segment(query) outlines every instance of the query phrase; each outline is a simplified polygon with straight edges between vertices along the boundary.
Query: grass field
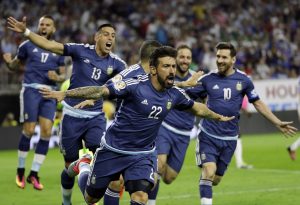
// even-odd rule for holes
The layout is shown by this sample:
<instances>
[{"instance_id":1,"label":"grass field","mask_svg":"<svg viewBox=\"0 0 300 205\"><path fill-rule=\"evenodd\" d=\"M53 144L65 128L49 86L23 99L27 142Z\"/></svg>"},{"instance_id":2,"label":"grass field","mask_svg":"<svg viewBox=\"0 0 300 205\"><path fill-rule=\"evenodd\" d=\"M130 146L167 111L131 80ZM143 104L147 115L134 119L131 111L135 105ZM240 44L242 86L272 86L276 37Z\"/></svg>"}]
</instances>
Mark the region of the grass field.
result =
<instances>
[{"instance_id":1,"label":"grass field","mask_svg":"<svg viewBox=\"0 0 300 205\"><path fill-rule=\"evenodd\" d=\"M250 170L240 170L235 168L234 160L220 185L214 188L214 205L286 205L300 205L300 153L296 161L291 161L287 154L286 147L296 138L286 139L282 135L274 134L269 134L267 135L244 135L243 139L244 149L244 157L247 162L254 165L254 169ZM60 173L63 166L63 160L58 149L51 149L40 172L41 180L46 188L42 191L36 191L28 184L24 190L18 189L14 182L15 177L17 158L16 151L0 151L0 205L56 205L61 204L60 183ZM182 171L174 183L170 185L165 185L161 183L160 191L157 202L158 205L199 205L198 187L199 171L195 165L194 152L195 143L193 140L190 145ZM84 205L81 193L75 184L73 195L73 205ZM122 205L129 204L128 194L126 192L120 203ZM32 151L28 157L26 175L31 167Z\"/></svg>"}]
</instances>

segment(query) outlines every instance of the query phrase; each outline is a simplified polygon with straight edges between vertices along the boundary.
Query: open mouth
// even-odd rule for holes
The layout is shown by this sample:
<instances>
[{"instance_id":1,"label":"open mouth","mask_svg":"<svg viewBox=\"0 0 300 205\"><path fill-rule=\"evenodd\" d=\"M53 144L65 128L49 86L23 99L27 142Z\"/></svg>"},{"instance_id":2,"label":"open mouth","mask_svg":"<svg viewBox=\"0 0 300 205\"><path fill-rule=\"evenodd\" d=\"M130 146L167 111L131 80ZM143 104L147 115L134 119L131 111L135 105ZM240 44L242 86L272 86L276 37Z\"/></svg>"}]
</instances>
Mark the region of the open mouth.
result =
<instances>
[{"instance_id":1,"label":"open mouth","mask_svg":"<svg viewBox=\"0 0 300 205\"><path fill-rule=\"evenodd\" d=\"M111 42L107 42L105 45L106 47L110 49L112 47L112 43Z\"/></svg>"},{"instance_id":2,"label":"open mouth","mask_svg":"<svg viewBox=\"0 0 300 205\"><path fill-rule=\"evenodd\" d=\"M175 77L173 76L168 76L167 79L167 83L169 84L173 84L174 82Z\"/></svg>"}]
</instances>

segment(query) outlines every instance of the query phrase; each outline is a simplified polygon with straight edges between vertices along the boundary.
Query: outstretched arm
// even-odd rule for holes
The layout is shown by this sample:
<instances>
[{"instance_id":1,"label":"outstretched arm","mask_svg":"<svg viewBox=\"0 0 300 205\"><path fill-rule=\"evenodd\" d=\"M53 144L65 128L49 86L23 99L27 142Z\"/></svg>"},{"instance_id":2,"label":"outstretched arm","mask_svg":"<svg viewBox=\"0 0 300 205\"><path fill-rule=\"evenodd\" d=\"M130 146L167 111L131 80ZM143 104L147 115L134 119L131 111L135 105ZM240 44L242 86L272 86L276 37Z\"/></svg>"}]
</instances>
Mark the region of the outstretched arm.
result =
<instances>
[{"instance_id":1,"label":"outstretched arm","mask_svg":"<svg viewBox=\"0 0 300 205\"><path fill-rule=\"evenodd\" d=\"M105 86L88 86L86 87L80 87L75 89L64 91L52 91L45 89L41 89L40 92L41 93L43 94L43 97L48 98L53 98L57 100L57 101L61 101L65 98L67 97L70 98L74 98L93 99L98 99L109 96L109 89Z\"/></svg>"},{"instance_id":2,"label":"outstretched arm","mask_svg":"<svg viewBox=\"0 0 300 205\"><path fill-rule=\"evenodd\" d=\"M233 116L229 117L218 114L209 109L205 104L201 103L195 102L193 106L190 110L193 114L202 118L206 118L221 121L229 121L235 118L235 116Z\"/></svg>"},{"instance_id":3,"label":"outstretched arm","mask_svg":"<svg viewBox=\"0 0 300 205\"><path fill-rule=\"evenodd\" d=\"M189 79L185 81L175 82L175 86L182 88L187 87L193 87L197 85L198 83L199 78L205 73L203 71L199 71L197 72L192 74L192 75Z\"/></svg>"},{"instance_id":4,"label":"outstretched arm","mask_svg":"<svg viewBox=\"0 0 300 205\"><path fill-rule=\"evenodd\" d=\"M265 103L261 100L258 100L253 103L253 104L257 111L260 113L268 120L273 124L287 137L296 134L297 128L296 128L290 125L294 122L290 121L291 122L282 121L275 116Z\"/></svg>"},{"instance_id":5,"label":"outstretched arm","mask_svg":"<svg viewBox=\"0 0 300 205\"><path fill-rule=\"evenodd\" d=\"M22 22L18 21L14 18L12 17L7 18L8 28L11 30L19 33L23 33L28 39L39 47L49 51L57 54L62 55L64 50L64 45L61 43L55 41L51 41L31 31L27 28L26 27L26 17L23 17Z\"/></svg>"},{"instance_id":6,"label":"outstretched arm","mask_svg":"<svg viewBox=\"0 0 300 205\"><path fill-rule=\"evenodd\" d=\"M9 69L9 70L14 71L18 69L16 68L18 68L20 64L20 61L16 56L13 60L12 57L11 53L4 53L3 56L3 58L6 64Z\"/></svg>"}]
</instances>

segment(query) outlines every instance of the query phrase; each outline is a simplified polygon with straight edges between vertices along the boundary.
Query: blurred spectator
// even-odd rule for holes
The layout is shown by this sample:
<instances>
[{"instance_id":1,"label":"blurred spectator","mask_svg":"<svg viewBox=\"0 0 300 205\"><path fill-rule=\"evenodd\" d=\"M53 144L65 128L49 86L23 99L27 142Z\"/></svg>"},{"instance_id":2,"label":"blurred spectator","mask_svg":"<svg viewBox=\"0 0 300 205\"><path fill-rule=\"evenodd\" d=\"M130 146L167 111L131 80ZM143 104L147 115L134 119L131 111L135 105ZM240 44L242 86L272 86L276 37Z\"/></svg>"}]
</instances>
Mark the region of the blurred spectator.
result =
<instances>
[{"instance_id":1,"label":"blurred spectator","mask_svg":"<svg viewBox=\"0 0 300 205\"><path fill-rule=\"evenodd\" d=\"M15 119L15 117L13 113L11 112L9 112L5 117L1 125L2 127L6 127L17 126L18 124L18 123Z\"/></svg>"}]
</instances>

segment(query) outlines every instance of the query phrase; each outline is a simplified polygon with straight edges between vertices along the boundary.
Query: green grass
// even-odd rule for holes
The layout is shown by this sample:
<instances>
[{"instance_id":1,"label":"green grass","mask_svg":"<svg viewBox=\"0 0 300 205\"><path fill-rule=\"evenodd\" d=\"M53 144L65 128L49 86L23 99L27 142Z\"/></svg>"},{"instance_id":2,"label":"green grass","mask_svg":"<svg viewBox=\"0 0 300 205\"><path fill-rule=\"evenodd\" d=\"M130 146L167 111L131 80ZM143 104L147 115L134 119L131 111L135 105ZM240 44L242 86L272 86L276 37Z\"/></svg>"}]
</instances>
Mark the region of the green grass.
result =
<instances>
[{"instance_id":1,"label":"green grass","mask_svg":"<svg viewBox=\"0 0 300 205\"><path fill-rule=\"evenodd\" d=\"M247 205L280 205L284 204L293 205L300 205L300 154L296 161L291 161L288 156L285 148L296 138L286 139L278 134L270 134L268 135L255 135L251 136L247 135L243 135L244 154L244 158L248 163L253 164L255 168L251 170L240 170L235 168L234 159L233 161L219 186L214 187L214 205L234 205L238 204ZM58 149L50 150L46 160L40 171L41 180L46 188L42 191L35 191L28 183L24 190L17 188L14 181L17 161L17 155L16 151L0 151L0 204L11 205L50 205L61 204L60 183L60 173L63 166L63 159ZM159 195L157 201L157 205L189 205L200 204L199 200L198 191L199 170L195 165L194 151L195 143L193 140L189 147L183 168L177 179L170 185L161 184ZM73 205L84 205L81 193L75 184L73 195ZM129 204L128 194L124 192L124 196L120 203L122 205ZM30 168L33 155L31 151L27 161L27 173Z\"/></svg>"}]
</instances>

